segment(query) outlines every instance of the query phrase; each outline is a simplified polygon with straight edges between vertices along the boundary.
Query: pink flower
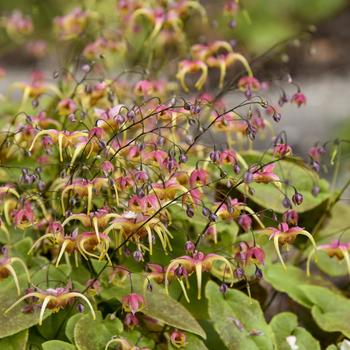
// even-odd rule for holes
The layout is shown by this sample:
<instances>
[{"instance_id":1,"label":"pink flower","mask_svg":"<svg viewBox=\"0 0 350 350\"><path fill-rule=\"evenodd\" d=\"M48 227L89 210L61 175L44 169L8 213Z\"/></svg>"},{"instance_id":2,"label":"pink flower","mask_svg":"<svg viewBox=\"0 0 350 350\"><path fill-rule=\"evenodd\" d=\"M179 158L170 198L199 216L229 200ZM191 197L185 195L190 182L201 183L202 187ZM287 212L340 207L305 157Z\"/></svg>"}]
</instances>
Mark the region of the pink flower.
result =
<instances>
[{"instance_id":1,"label":"pink flower","mask_svg":"<svg viewBox=\"0 0 350 350\"><path fill-rule=\"evenodd\" d=\"M265 231L269 236L269 240L273 239L275 248L280 261L284 268L286 267L279 249L279 244L283 245L293 243L297 235L302 235L307 236L316 250L316 244L313 237L310 233L306 231L302 228L297 226L289 227L287 223L283 222L278 225L278 228L272 227L268 227Z\"/></svg>"},{"instance_id":2,"label":"pink flower","mask_svg":"<svg viewBox=\"0 0 350 350\"><path fill-rule=\"evenodd\" d=\"M172 260L168 266L165 276L165 287L168 292L168 275L173 269L182 268L187 272L185 273L189 275L195 272L196 274L197 280L198 296L197 294L198 299L201 299L202 272L209 272L212 268L214 261L220 261L224 263L233 279L233 271L231 265L227 259L217 254L209 254L205 255L203 252L195 251L192 256L182 256ZM181 280L178 277L178 280L184 292L185 298L189 302L188 297Z\"/></svg>"},{"instance_id":3,"label":"pink flower","mask_svg":"<svg viewBox=\"0 0 350 350\"><path fill-rule=\"evenodd\" d=\"M136 312L140 311L144 308L145 304L145 300L143 296L139 294L135 293L130 293L132 294L127 295L122 298L122 302L123 308L126 312L131 312L133 316Z\"/></svg>"},{"instance_id":4,"label":"pink flower","mask_svg":"<svg viewBox=\"0 0 350 350\"><path fill-rule=\"evenodd\" d=\"M302 93L300 92L298 92L294 94L291 99L291 102L296 104L299 107L306 104L307 100L306 101L306 96Z\"/></svg>"},{"instance_id":5,"label":"pink flower","mask_svg":"<svg viewBox=\"0 0 350 350\"><path fill-rule=\"evenodd\" d=\"M258 171L256 167L252 167L251 170L253 178L253 180L257 183L263 183L278 182L281 180L280 179L277 175L273 173L274 167L275 169L275 164L270 164L265 166L261 169L259 170Z\"/></svg>"},{"instance_id":6,"label":"pink flower","mask_svg":"<svg viewBox=\"0 0 350 350\"><path fill-rule=\"evenodd\" d=\"M287 156L292 155L292 149L290 145L283 143L279 143L275 145L273 149L273 154L274 156L283 157Z\"/></svg>"},{"instance_id":7,"label":"pink flower","mask_svg":"<svg viewBox=\"0 0 350 350\"><path fill-rule=\"evenodd\" d=\"M195 187L199 185L206 185L208 182L209 175L207 171L203 169L196 169L191 172L191 173L189 181L191 186L191 187Z\"/></svg>"},{"instance_id":8,"label":"pink flower","mask_svg":"<svg viewBox=\"0 0 350 350\"><path fill-rule=\"evenodd\" d=\"M350 242L345 243L341 243L340 240L334 240L329 244L324 244L320 245L314 250L310 251L307 261L307 274L310 275L310 267L311 259L315 252L321 250L326 252L330 258L335 257L339 260L345 260L349 275L350 275L350 257L349 253L350 249Z\"/></svg>"},{"instance_id":9,"label":"pink flower","mask_svg":"<svg viewBox=\"0 0 350 350\"><path fill-rule=\"evenodd\" d=\"M186 346L187 338L185 333L177 330L175 330L171 333L170 337L170 340L171 344L177 348L183 348Z\"/></svg>"},{"instance_id":10,"label":"pink flower","mask_svg":"<svg viewBox=\"0 0 350 350\"><path fill-rule=\"evenodd\" d=\"M75 103L72 99L62 99L58 104L58 106L57 106L59 114L63 116L67 116L74 113L77 109L77 107Z\"/></svg>"},{"instance_id":11,"label":"pink flower","mask_svg":"<svg viewBox=\"0 0 350 350\"><path fill-rule=\"evenodd\" d=\"M188 93L189 89L185 81L187 75L190 74L200 72L201 74L197 81L196 80L195 86L197 90L201 90L207 79L208 74L208 70L207 65L203 62L199 60L184 60L179 63L177 77L179 80L183 89Z\"/></svg>"}]
</instances>

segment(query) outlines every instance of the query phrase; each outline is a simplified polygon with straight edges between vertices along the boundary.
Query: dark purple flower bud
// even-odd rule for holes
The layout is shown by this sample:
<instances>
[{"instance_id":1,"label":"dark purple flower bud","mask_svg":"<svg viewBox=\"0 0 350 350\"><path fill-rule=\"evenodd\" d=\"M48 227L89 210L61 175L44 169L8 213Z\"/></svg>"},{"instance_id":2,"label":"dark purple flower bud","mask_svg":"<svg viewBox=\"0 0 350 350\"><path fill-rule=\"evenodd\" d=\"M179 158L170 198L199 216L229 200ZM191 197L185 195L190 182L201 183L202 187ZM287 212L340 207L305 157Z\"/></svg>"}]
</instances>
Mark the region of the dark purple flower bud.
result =
<instances>
[{"instance_id":1,"label":"dark purple flower bud","mask_svg":"<svg viewBox=\"0 0 350 350\"><path fill-rule=\"evenodd\" d=\"M295 205L301 205L303 201L303 195L300 193L296 191L292 197L292 200Z\"/></svg>"},{"instance_id":2,"label":"dark purple flower bud","mask_svg":"<svg viewBox=\"0 0 350 350\"><path fill-rule=\"evenodd\" d=\"M202 213L204 216L208 216L210 214L210 210L206 207L204 205L202 209Z\"/></svg>"},{"instance_id":3,"label":"dark purple flower bud","mask_svg":"<svg viewBox=\"0 0 350 350\"><path fill-rule=\"evenodd\" d=\"M281 117L282 117L280 113L275 111L272 116L273 120L278 123L279 121L280 123Z\"/></svg>"},{"instance_id":4,"label":"dark purple flower bud","mask_svg":"<svg viewBox=\"0 0 350 350\"><path fill-rule=\"evenodd\" d=\"M237 164L236 163L233 167L233 170L235 174L239 174L241 170L239 165Z\"/></svg>"},{"instance_id":5,"label":"dark purple flower bud","mask_svg":"<svg viewBox=\"0 0 350 350\"><path fill-rule=\"evenodd\" d=\"M190 109L191 111L191 105L189 103L185 102L184 105L183 109L184 107L184 109L189 111Z\"/></svg>"},{"instance_id":6,"label":"dark purple flower bud","mask_svg":"<svg viewBox=\"0 0 350 350\"><path fill-rule=\"evenodd\" d=\"M314 186L312 189L312 195L315 197L317 197L320 191L320 188L318 186Z\"/></svg>"},{"instance_id":7,"label":"dark purple flower bud","mask_svg":"<svg viewBox=\"0 0 350 350\"><path fill-rule=\"evenodd\" d=\"M80 303L78 303L77 306L77 310L79 313L83 313L85 309L84 305Z\"/></svg>"},{"instance_id":8,"label":"dark purple flower bud","mask_svg":"<svg viewBox=\"0 0 350 350\"><path fill-rule=\"evenodd\" d=\"M311 167L314 171L318 173L319 171L320 173L320 163L316 161L312 161L311 166Z\"/></svg>"},{"instance_id":9,"label":"dark purple flower bud","mask_svg":"<svg viewBox=\"0 0 350 350\"><path fill-rule=\"evenodd\" d=\"M260 280L261 279L263 278L263 274L262 270L258 267L256 265L255 276L256 278Z\"/></svg>"},{"instance_id":10,"label":"dark purple flower bud","mask_svg":"<svg viewBox=\"0 0 350 350\"><path fill-rule=\"evenodd\" d=\"M252 90L248 87L245 91L245 93L244 93L246 97L248 100L251 99L252 95Z\"/></svg>"},{"instance_id":11,"label":"dark purple flower bud","mask_svg":"<svg viewBox=\"0 0 350 350\"><path fill-rule=\"evenodd\" d=\"M234 29L236 28L237 24L237 22L233 19L229 22L228 26L229 24L229 28Z\"/></svg>"},{"instance_id":12,"label":"dark purple flower bud","mask_svg":"<svg viewBox=\"0 0 350 350\"><path fill-rule=\"evenodd\" d=\"M288 209L292 208L292 204L290 200L287 196L285 196L282 202L283 207L287 208Z\"/></svg>"},{"instance_id":13,"label":"dark purple flower bud","mask_svg":"<svg viewBox=\"0 0 350 350\"><path fill-rule=\"evenodd\" d=\"M281 106L281 108L284 104L288 102L288 98L286 94L284 93L286 92L283 92L278 102L279 106Z\"/></svg>"},{"instance_id":14,"label":"dark purple flower bud","mask_svg":"<svg viewBox=\"0 0 350 350\"><path fill-rule=\"evenodd\" d=\"M143 260L143 255L141 251L137 250L133 252L133 257L136 262L139 262Z\"/></svg>"},{"instance_id":15,"label":"dark purple flower bud","mask_svg":"<svg viewBox=\"0 0 350 350\"><path fill-rule=\"evenodd\" d=\"M228 286L224 283L221 284L219 289L221 293L225 295L226 294L228 290Z\"/></svg>"},{"instance_id":16,"label":"dark purple flower bud","mask_svg":"<svg viewBox=\"0 0 350 350\"><path fill-rule=\"evenodd\" d=\"M123 249L123 253L125 257L130 257L131 256L131 252L129 248L125 247Z\"/></svg>"},{"instance_id":17,"label":"dark purple flower bud","mask_svg":"<svg viewBox=\"0 0 350 350\"><path fill-rule=\"evenodd\" d=\"M194 211L193 207L189 206L188 206L186 210L186 213L188 217L192 218L194 215Z\"/></svg>"},{"instance_id":18,"label":"dark purple flower bud","mask_svg":"<svg viewBox=\"0 0 350 350\"><path fill-rule=\"evenodd\" d=\"M198 105L194 105L193 107L192 105L191 112L194 114L199 114L201 111L201 107Z\"/></svg>"},{"instance_id":19,"label":"dark purple flower bud","mask_svg":"<svg viewBox=\"0 0 350 350\"><path fill-rule=\"evenodd\" d=\"M210 213L209 218L210 221L212 222L216 222L217 220L217 215L213 213Z\"/></svg>"},{"instance_id":20,"label":"dark purple flower bud","mask_svg":"<svg viewBox=\"0 0 350 350\"><path fill-rule=\"evenodd\" d=\"M245 273L243 269L239 267L235 269L234 273L236 277L236 278L241 279L244 277Z\"/></svg>"},{"instance_id":21,"label":"dark purple flower bud","mask_svg":"<svg viewBox=\"0 0 350 350\"><path fill-rule=\"evenodd\" d=\"M196 247L194 243L191 241L187 241L185 244L185 248L186 252L191 253L193 253L194 252Z\"/></svg>"},{"instance_id":22,"label":"dark purple flower bud","mask_svg":"<svg viewBox=\"0 0 350 350\"><path fill-rule=\"evenodd\" d=\"M247 171L244 175L243 179L244 183L246 183L247 184L252 182L253 180L253 174L249 171Z\"/></svg>"},{"instance_id":23,"label":"dark purple flower bud","mask_svg":"<svg viewBox=\"0 0 350 350\"><path fill-rule=\"evenodd\" d=\"M147 287L147 291L152 292L153 291L153 287L150 281L149 283L148 281L147 285L146 289Z\"/></svg>"},{"instance_id":24,"label":"dark purple flower bud","mask_svg":"<svg viewBox=\"0 0 350 350\"><path fill-rule=\"evenodd\" d=\"M179 163L186 163L188 159L187 155L183 153L179 155Z\"/></svg>"},{"instance_id":25,"label":"dark purple flower bud","mask_svg":"<svg viewBox=\"0 0 350 350\"><path fill-rule=\"evenodd\" d=\"M159 146L163 146L165 142L165 141L164 137L159 137L157 141L157 145Z\"/></svg>"},{"instance_id":26,"label":"dark purple flower bud","mask_svg":"<svg viewBox=\"0 0 350 350\"><path fill-rule=\"evenodd\" d=\"M33 108L37 108L39 105L39 100L37 99L33 99L32 102L32 106Z\"/></svg>"},{"instance_id":27,"label":"dark purple flower bud","mask_svg":"<svg viewBox=\"0 0 350 350\"><path fill-rule=\"evenodd\" d=\"M213 162L217 162L220 161L220 152L218 151L214 151L210 153L210 158Z\"/></svg>"},{"instance_id":28,"label":"dark purple flower bud","mask_svg":"<svg viewBox=\"0 0 350 350\"><path fill-rule=\"evenodd\" d=\"M130 121L134 121L135 117L135 112L132 110L131 110L127 112L127 119Z\"/></svg>"},{"instance_id":29,"label":"dark purple flower bud","mask_svg":"<svg viewBox=\"0 0 350 350\"><path fill-rule=\"evenodd\" d=\"M40 180L39 182L38 180L37 187L40 192L41 192L45 190L46 185L44 181Z\"/></svg>"},{"instance_id":30,"label":"dark purple flower bud","mask_svg":"<svg viewBox=\"0 0 350 350\"><path fill-rule=\"evenodd\" d=\"M184 270L183 266L179 265L175 270L175 275L180 278L184 276L185 272L185 268Z\"/></svg>"}]
</instances>

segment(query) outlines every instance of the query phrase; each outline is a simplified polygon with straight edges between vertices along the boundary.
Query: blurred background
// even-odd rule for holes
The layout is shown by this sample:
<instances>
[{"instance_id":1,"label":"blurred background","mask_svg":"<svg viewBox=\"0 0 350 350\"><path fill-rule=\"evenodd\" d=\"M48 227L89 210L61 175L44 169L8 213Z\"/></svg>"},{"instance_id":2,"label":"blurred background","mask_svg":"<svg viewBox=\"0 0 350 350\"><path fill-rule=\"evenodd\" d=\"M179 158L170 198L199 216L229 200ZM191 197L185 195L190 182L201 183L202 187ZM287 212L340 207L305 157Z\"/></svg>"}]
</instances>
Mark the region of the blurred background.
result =
<instances>
[{"instance_id":1,"label":"blurred background","mask_svg":"<svg viewBox=\"0 0 350 350\"><path fill-rule=\"evenodd\" d=\"M206 39L222 37L234 41L238 49L243 51L254 63L254 70L259 79L269 81L286 81L289 74L300 87L307 98L307 105L302 109L290 104L283 109L282 121L278 124L278 130L286 130L289 142L303 155L315 143L337 138L349 139L350 133L350 56L350 2L346 0L248 0L240 1L241 9L234 23L219 23L216 19L221 17L223 1L207 1L201 1L209 10L212 30L206 34ZM1 0L0 5L0 12L2 19L18 8L24 16L29 15L35 25L29 42L9 36L2 26L0 30L0 67L7 71L0 81L0 93L5 93L9 85L15 81L28 80L32 70L43 70L49 77L56 70L62 67L64 61L73 57L74 53L68 45L53 40L52 22L55 17L63 15L75 7L93 8L102 13L107 21L111 7L117 11L116 0L97 1L93 0L80 1L76 0ZM349 176L349 147L344 153L343 176ZM281 91L275 90L271 99L277 100Z\"/></svg>"}]
</instances>

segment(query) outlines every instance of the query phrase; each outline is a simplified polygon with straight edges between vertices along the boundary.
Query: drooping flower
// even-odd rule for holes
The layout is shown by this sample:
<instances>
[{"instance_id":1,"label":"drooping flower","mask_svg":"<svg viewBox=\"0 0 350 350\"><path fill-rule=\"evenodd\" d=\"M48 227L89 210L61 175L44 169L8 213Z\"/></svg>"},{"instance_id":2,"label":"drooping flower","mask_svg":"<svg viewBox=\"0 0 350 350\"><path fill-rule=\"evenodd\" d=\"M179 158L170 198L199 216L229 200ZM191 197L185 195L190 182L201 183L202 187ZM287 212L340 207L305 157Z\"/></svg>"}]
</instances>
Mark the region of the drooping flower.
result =
<instances>
[{"instance_id":1,"label":"drooping flower","mask_svg":"<svg viewBox=\"0 0 350 350\"><path fill-rule=\"evenodd\" d=\"M28 282L29 284L30 282L30 277L29 272L26 265L25 264L20 258L16 257L9 257L7 248L3 246L2 251L2 256L0 259L0 281L6 278L11 274L13 278L15 283L18 295L20 295L20 287L16 271L13 267L13 263L18 262L23 268L25 272Z\"/></svg>"},{"instance_id":2,"label":"drooping flower","mask_svg":"<svg viewBox=\"0 0 350 350\"><path fill-rule=\"evenodd\" d=\"M335 257L340 261L344 259L345 260L349 275L350 275L350 258L349 254L350 250L350 242L345 243L341 243L340 240L333 240L331 243L327 244L323 244L316 247L316 249L311 250L308 256L307 263L307 274L309 277L310 273L310 263L313 256L317 251L325 251L330 258Z\"/></svg>"},{"instance_id":3,"label":"drooping flower","mask_svg":"<svg viewBox=\"0 0 350 350\"><path fill-rule=\"evenodd\" d=\"M185 333L177 330L174 330L170 335L170 340L171 344L177 348L185 348L187 342L187 338Z\"/></svg>"},{"instance_id":4,"label":"drooping flower","mask_svg":"<svg viewBox=\"0 0 350 350\"><path fill-rule=\"evenodd\" d=\"M69 304L76 298L81 298L86 302L90 309L93 319L97 319L96 318L95 312L91 303L87 297L81 293L73 291L71 291L72 287L71 283L67 283L66 287L50 288L43 290L35 287L34 291L29 291L22 297L7 309L4 313L6 314L24 300L29 298L33 304L40 306L39 325L41 325L43 320L44 315L46 308L50 309L53 312L57 312L65 308Z\"/></svg>"},{"instance_id":5,"label":"drooping flower","mask_svg":"<svg viewBox=\"0 0 350 350\"><path fill-rule=\"evenodd\" d=\"M175 268L175 269L180 267L184 269L188 275L193 274L191 273L196 272L198 293L197 295L198 299L201 299L202 272L210 272L215 261L219 261L223 262L226 266L233 280L233 271L231 265L227 259L217 254L208 254L206 255L202 252L197 251L191 256L182 256L172 260L168 266L165 276L165 288L168 293L168 286L169 282L168 277L169 273Z\"/></svg>"},{"instance_id":6,"label":"drooping flower","mask_svg":"<svg viewBox=\"0 0 350 350\"><path fill-rule=\"evenodd\" d=\"M143 296L139 294L135 293L130 293L132 294L127 295L122 298L122 302L123 308L126 312L131 312L134 316L135 314L135 313L140 311L144 308L145 304L145 300Z\"/></svg>"},{"instance_id":7,"label":"drooping flower","mask_svg":"<svg viewBox=\"0 0 350 350\"><path fill-rule=\"evenodd\" d=\"M279 184L280 180L280 178L273 172L275 167L274 163L265 166L260 169L256 168L258 167L253 166L250 170L253 176L253 181L257 183L264 183L266 184L272 182L275 184Z\"/></svg>"},{"instance_id":8,"label":"drooping flower","mask_svg":"<svg viewBox=\"0 0 350 350\"><path fill-rule=\"evenodd\" d=\"M156 233L160 241L165 252L167 251L167 248L171 249L169 238L174 238L158 217L153 217L129 211L122 214L123 215L118 215L104 231L105 234L109 234L110 231L115 230L117 231L116 246L119 246L123 238L133 241L138 245L138 249L148 250L152 256L153 246L153 236L152 232ZM148 247L145 247L140 241L146 236L148 240Z\"/></svg>"},{"instance_id":9,"label":"drooping flower","mask_svg":"<svg viewBox=\"0 0 350 350\"><path fill-rule=\"evenodd\" d=\"M299 107L306 104L307 100L306 101L306 96L302 93L300 92L298 92L294 94L291 99L291 102L296 104Z\"/></svg>"},{"instance_id":10,"label":"drooping flower","mask_svg":"<svg viewBox=\"0 0 350 350\"><path fill-rule=\"evenodd\" d=\"M314 239L312 235L308 232L299 226L289 227L287 223L279 223L278 228L272 227L266 228L265 233L269 234L269 240L273 239L275 248L279 259L284 268L286 268L284 261L280 252L279 245L285 245L293 243L295 239L298 235L302 235L307 236L316 250L316 244Z\"/></svg>"},{"instance_id":11,"label":"drooping flower","mask_svg":"<svg viewBox=\"0 0 350 350\"><path fill-rule=\"evenodd\" d=\"M203 62L199 60L184 60L179 63L177 77L183 89L188 93L189 89L185 81L187 75L190 74L200 72L200 76L193 86L195 86L197 90L201 90L207 79L208 75L208 70L207 65Z\"/></svg>"}]
</instances>

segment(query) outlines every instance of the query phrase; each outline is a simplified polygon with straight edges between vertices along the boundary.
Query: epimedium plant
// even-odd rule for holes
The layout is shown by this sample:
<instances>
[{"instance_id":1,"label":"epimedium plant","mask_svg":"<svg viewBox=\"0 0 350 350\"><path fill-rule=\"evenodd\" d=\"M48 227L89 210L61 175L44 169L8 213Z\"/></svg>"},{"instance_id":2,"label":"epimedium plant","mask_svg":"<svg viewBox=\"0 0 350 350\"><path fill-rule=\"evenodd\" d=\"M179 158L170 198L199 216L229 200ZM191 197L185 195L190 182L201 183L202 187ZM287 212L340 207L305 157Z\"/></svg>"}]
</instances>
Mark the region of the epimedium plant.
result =
<instances>
[{"instance_id":1,"label":"epimedium plant","mask_svg":"<svg viewBox=\"0 0 350 350\"><path fill-rule=\"evenodd\" d=\"M35 71L30 82L13 83L13 88L21 90L21 102L3 95L0 143L0 221L2 252L0 260L0 345L4 348L29 349L208 349L217 347L231 349L309 349L329 345L329 349L346 348L350 334L348 319L350 308L346 286L332 281L331 276L344 276L346 282L350 273L349 244L349 226L345 221L350 209L340 201L349 184L336 188L342 147L346 139L312 146L306 160L295 155L285 133L275 134L273 125L281 120L283 106L290 102L297 108L306 104L306 96L292 79L277 82L282 92L279 100L270 102L268 96L273 84L254 74L254 68L232 42L208 32L210 22L206 7L198 1L149 1L125 0L104 12L99 7L75 8L52 22L57 41L72 49L79 59L56 72L51 82ZM1 22L9 37L21 43L36 27L29 17L16 11L4 17ZM240 3L226 0L222 8L223 22L232 28ZM280 313L275 301L281 292L287 295L286 308ZM321 176L324 169L334 173L331 185ZM255 138L267 144L263 152L256 149Z\"/></svg>"}]
</instances>

